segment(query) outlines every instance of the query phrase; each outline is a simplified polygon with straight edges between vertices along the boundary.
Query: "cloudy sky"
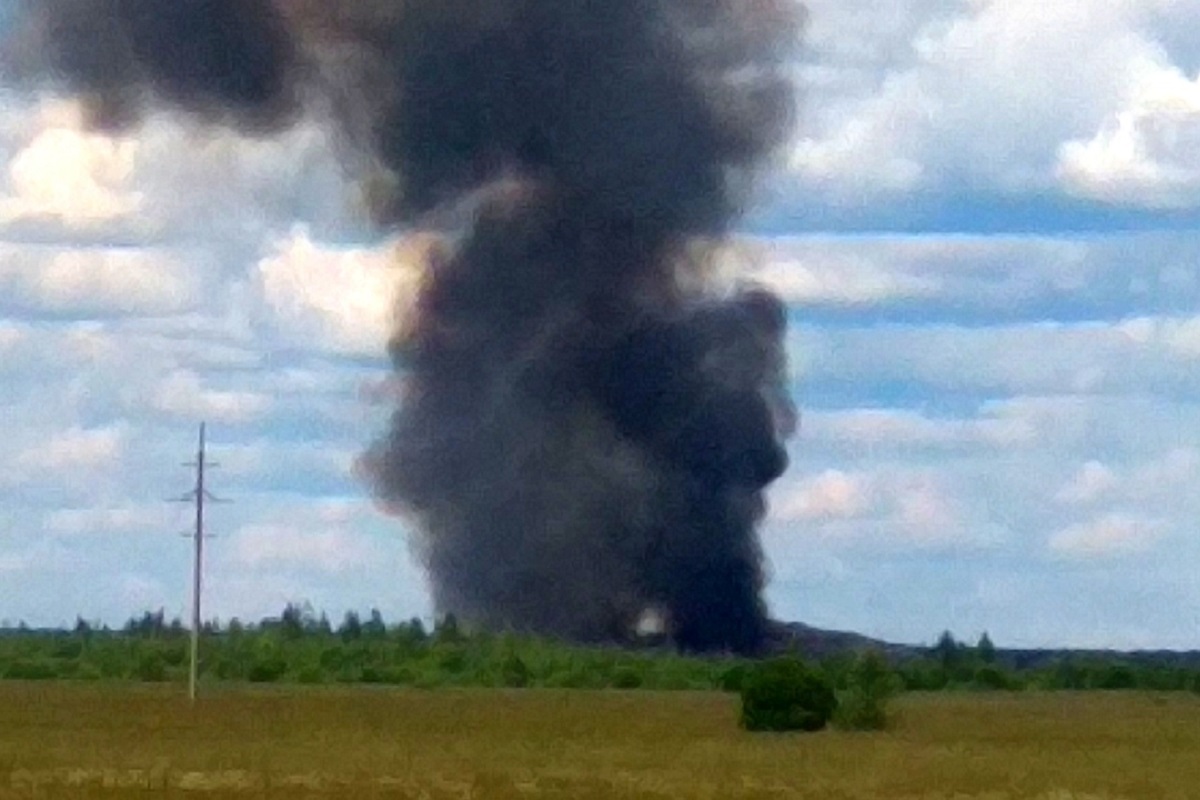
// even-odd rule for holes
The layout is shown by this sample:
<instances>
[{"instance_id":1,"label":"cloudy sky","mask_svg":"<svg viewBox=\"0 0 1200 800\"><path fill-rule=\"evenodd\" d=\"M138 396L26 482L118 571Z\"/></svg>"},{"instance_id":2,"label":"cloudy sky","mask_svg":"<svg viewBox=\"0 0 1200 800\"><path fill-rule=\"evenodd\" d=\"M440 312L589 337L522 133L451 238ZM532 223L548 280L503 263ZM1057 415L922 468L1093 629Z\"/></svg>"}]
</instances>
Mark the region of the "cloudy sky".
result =
<instances>
[{"instance_id":1,"label":"cloudy sky","mask_svg":"<svg viewBox=\"0 0 1200 800\"><path fill-rule=\"evenodd\" d=\"M804 98L798 133L740 236L750 264L790 302L793 391L803 415L790 472L775 486L763 540L772 565L769 601L776 616L907 641L930 641L945 627L968 639L987 629L998 644L1200 648L1200 175L1200 5L1192 0L809 0L810 22L797 72ZM164 501L189 489L197 421L211 424L212 489L234 503L212 507L206 616L257 618L303 600L332 613L378 606L388 618L430 614L424 579L407 552L403 524L378 512L353 474L354 459L384 424L387 369L383 354L394 286L403 291L403 247L370 238L321 131L304 126L269 142L192 130L166 116L123 138L86 133L72 102L0 93L0 579L0 620L59 625L81 614L116 624L148 607L188 613L189 508Z\"/></svg>"}]
</instances>

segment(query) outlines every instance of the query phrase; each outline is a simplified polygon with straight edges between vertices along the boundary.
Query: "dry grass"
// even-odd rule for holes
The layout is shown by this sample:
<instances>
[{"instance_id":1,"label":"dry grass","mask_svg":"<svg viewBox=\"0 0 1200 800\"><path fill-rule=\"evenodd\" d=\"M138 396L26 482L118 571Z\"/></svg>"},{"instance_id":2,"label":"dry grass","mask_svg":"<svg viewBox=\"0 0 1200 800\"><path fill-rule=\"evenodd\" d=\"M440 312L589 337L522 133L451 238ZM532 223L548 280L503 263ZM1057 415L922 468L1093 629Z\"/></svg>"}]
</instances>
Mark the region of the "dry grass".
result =
<instances>
[{"instance_id":1,"label":"dry grass","mask_svg":"<svg viewBox=\"0 0 1200 800\"><path fill-rule=\"evenodd\" d=\"M717 694L555 692L217 689L191 709L177 687L0 683L0 797L410 798L813 798L885 800L1142 800L1200 798L1200 697L1133 694L971 695L908 696L900 701L897 729L881 734L754 735L736 728L736 698Z\"/></svg>"}]
</instances>

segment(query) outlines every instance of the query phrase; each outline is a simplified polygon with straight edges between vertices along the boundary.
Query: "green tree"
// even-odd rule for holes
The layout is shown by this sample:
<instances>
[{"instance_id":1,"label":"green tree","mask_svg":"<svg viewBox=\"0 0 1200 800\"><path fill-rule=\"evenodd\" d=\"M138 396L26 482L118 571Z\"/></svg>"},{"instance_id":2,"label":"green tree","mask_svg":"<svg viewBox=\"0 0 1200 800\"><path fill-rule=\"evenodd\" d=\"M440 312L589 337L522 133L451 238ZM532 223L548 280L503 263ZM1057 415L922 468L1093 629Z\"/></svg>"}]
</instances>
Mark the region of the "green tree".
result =
<instances>
[{"instance_id":1,"label":"green tree","mask_svg":"<svg viewBox=\"0 0 1200 800\"><path fill-rule=\"evenodd\" d=\"M365 638L376 640L380 640L386 637L387 629L381 613L378 608L372 608L368 620L363 624L362 631Z\"/></svg>"},{"instance_id":2,"label":"green tree","mask_svg":"<svg viewBox=\"0 0 1200 800\"><path fill-rule=\"evenodd\" d=\"M949 630L945 630L939 637L933 649L935 656L945 671L951 672L962 662L963 648Z\"/></svg>"},{"instance_id":3,"label":"green tree","mask_svg":"<svg viewBox=\"0 0 1200 800\"><path fill-rule=\"evenodd\" d=\"M986 631L981 636L976 646L976 652L980 661L985 664L993 664L996 659L996 649L991 639Z\"/></svg>"},{"instance_id":4,"label":"green tree","mask_svg":"<svg viewBox=\"0 0 1200 800\"><path fill-rule=\"evenodd\" d=\"M437 642L442 643L452 643L461 641L463 637L457 618L453 613L449 613L442 618L436 626L434 636Z\"/></svg>"},{"instance_id":5,"label":"green tree","mask_svg":"<svg viewBox=\"0 0 1200 800\"><path fill-rule=\"evenodd\" d=\"M882 654L872 649L858 656L846 673L847 689L839 699L835 720L838 727L849 730L883 730L889 723L888 705L900 688L900 681Z\"/></svg>"},{"instance_id":6,"label":"green tree","mask_svg":"<svg viewBox=\"0 0 1200 800\"><path fill-rule=\"evenodd\" d=\"M288 640L299 640L305 635L305 611L300 605L289 602L281 614L279 624L281 635Z\"/></svg>"},{"instance_id":7,"label":"green tree","mask_svg":"<svg viewBox=\"0 0 1200 800\"><path fill-rule=\"evenodd\" d=\"M831 685L823 675L811 669L800 659L785 656L766 661L752 667L744 679L741 691L742 708L741 723L745 729L755 731L817 731L826 727L837 707L837 699Z\"/></svg>"},{"instance_id":8,"label":"green tree","mask_svg":"<svg viewBox=\"0 0 1200 800\"><path fill-rule=\"evenodd\" d=\"M346 612L342 623L338 629L338 634L344 642L356 641L362 637L362 624L359 616L356 611L351 610Z\"/></svg>"}]
</instances>

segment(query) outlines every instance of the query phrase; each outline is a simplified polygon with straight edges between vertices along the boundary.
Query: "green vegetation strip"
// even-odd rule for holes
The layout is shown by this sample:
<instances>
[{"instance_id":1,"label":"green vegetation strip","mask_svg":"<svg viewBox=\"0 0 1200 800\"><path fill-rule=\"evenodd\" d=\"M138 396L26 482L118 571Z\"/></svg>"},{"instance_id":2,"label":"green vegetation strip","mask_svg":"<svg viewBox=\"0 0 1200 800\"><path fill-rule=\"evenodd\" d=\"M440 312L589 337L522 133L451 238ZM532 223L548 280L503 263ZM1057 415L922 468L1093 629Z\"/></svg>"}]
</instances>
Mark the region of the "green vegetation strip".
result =
<instances>
[{"instance_id":1,"label":"green vegetation strip","mask_svg":"<svg viewBox=\"0 0 1200 800\"><path fill-rule=\"evenodd\" d=\"M290 604L280 617L255 624L206 625L202 636L199 662L201 683L373 684L422 688L456 687L687 690L740 690L749 662L729 657L684 657L664 647L585 647L518 635L466 634L451 619L429 633L418 620L389 626L376 611L364 620L350 612L335 629L325 618ZM121 630L108 630L80 621L73 630L43 631L15 628L0 630L0 679L168 682L187 681L189 635L178 620L168 623L160 612L132 619ZM1200 668L1150 660L1126 661L1119 657L1061 658L1029 670L1004 663L986 638L975 648L958 643L948 633L922 656L902 658L887 665L897 689L912 691L959 689L998 691L1071 689L1200 691ZM820 659L814 665L840 694L849 690L858 656L845 653Z\"/></svg>"}]
</instances>

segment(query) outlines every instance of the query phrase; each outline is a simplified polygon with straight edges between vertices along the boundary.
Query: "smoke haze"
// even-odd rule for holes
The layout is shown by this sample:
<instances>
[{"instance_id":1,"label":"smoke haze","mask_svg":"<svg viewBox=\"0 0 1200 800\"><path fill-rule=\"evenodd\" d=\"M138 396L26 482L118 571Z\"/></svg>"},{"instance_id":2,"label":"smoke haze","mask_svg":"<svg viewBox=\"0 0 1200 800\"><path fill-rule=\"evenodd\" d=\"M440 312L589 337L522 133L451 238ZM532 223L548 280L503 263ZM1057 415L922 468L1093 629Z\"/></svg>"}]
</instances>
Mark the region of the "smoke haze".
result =
<instances>
[{"instance_id":1,"label":"smoke haze","mask_svg":"<svg viewBox=\"0 0 1200 800\"><path fill-rule=\"evenodd\" d=\"M736 221L762 164L789 133L793 98L783 63L798 34L799 11L782 0L371 0L337 4L308 0L41 0L23 7L19 52L8 55L10 81L81 95L97 128L123 128L159 106L191 114L199 120L265 136L307 113L327 120L354 171L371 174L376 219L394 231L438 227L441 245L431 248L415 310L394 333L389 349L405 390L387 432L363 459L363 471L381 502L414 521L416 549L429 571L437 607L470 622L590 640L625 639L647 608L662 614L676 643L687 649L755 651L766 636L763 561L755 528L765 510L763 491L787 467L783 440L795 421L783 384L785 308L763 289L717 292L704 281L714 249Z\"/></svg>"}]
</instances>

